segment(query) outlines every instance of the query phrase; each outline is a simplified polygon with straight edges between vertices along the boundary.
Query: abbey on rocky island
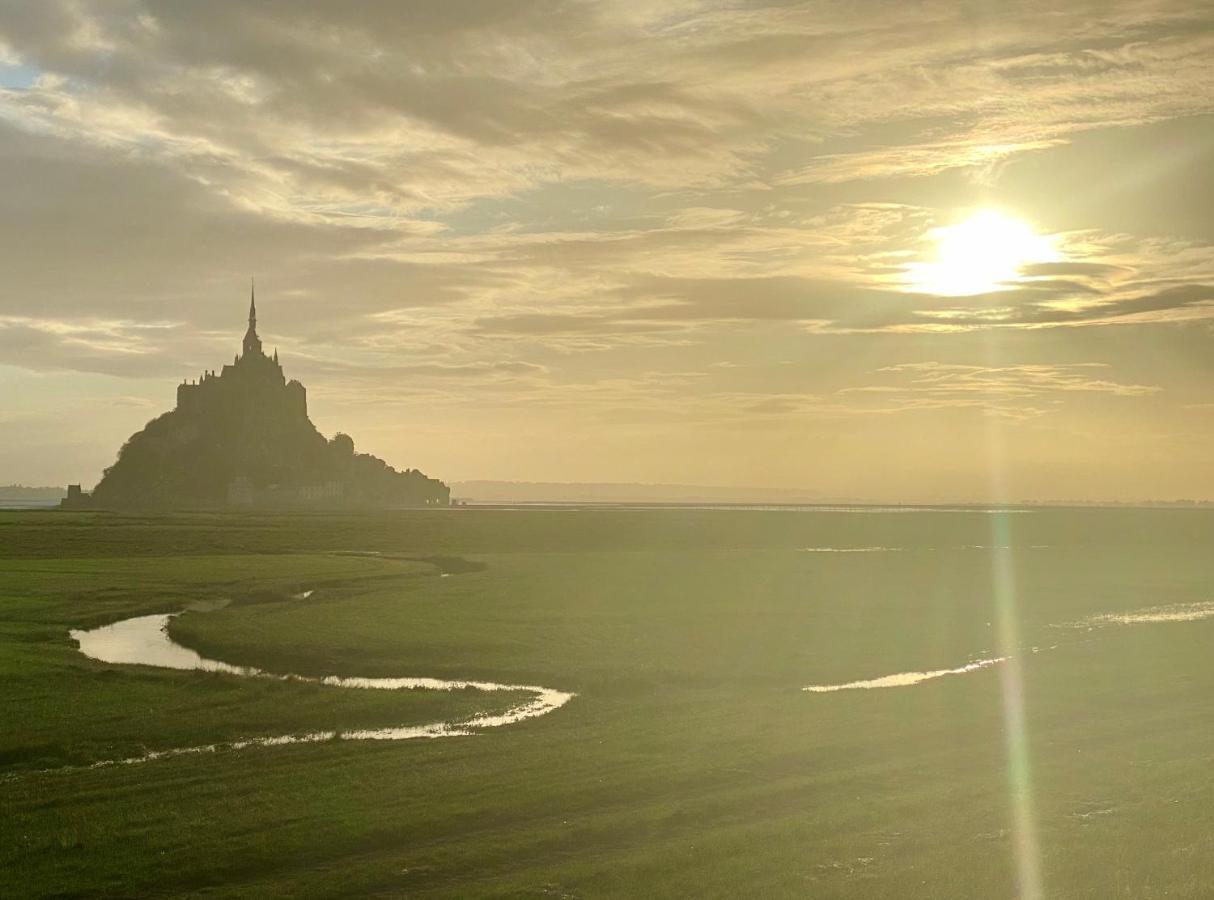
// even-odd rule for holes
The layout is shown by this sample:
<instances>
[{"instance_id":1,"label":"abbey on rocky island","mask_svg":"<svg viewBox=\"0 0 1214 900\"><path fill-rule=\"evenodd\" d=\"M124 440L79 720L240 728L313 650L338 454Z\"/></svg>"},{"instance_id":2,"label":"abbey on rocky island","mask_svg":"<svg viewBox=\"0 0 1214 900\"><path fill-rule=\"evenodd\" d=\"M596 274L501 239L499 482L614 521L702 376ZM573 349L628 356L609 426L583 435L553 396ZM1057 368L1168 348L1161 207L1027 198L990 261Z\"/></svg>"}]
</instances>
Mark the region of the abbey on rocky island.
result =
<instances>
[{"instance_id":1,"label":"abbey on rocky island","mask_svg":"<svg viewBox=\"0 0 1214 900\"><path fill-rule=\"evenodd\" d=\"M306 392L300 381L286 379L276 353L267 357L257 332L255 296L251 290L248 326L240 355L218 373L206 371L199 380L178 385L176 409L153 420L127 441L90 496L73 485L64 506L129 507L297 506L348 507L436 506L449 504L449 487L413 469L398 471L374 456L355 452L353 441L342 433L327 441L308 418Z\"/></svg>"}]
</instances>

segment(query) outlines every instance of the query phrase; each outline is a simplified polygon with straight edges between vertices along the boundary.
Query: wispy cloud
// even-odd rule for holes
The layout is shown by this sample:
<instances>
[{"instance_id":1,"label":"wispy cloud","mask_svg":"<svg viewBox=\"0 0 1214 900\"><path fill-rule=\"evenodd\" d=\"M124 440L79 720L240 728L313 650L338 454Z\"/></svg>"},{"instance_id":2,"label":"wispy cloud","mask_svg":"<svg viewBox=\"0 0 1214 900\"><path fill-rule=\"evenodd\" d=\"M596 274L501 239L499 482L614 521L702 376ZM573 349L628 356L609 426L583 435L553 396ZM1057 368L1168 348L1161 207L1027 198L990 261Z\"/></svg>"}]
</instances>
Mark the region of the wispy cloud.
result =
<instances>
[{"instance_id":1,"label":"wispy cloud","mask_svg":"<svg viewBox=\"0 0 1214 900\"><path fill-rule=\"evenodd\" d=\"M260 276L265 334L324 404L366 406L365 427L434 437L493 426L523 444L541 409L558 427L587 434L624 426L656 468L697 428L720 429L720 454L740 453L728 429L834 426L857 436L884 421L893 441L910 420L962 408L1039 419L1062 404L1079 418L1108 401L1149 400L1158 410L1201 393L1198 375L1144 376L1134 341L1203 340L1214 314L1214 139L1214 16L1180 0L965 6L943 0L906 4L470 0L402 5L218 1L204 4L41 2L0 8L0 364L22 373L102 373L132 380L190 377L228 358L248 275ZM947 298L907 286L906 269L932 252L931 231L982 205L1004 206L1058 239L1059 260L1025 266L1007 283L980 295ZM991 342L1041 346L1021 368L965 368ZM369 408L389 403L400 425L380 425Z\"/></svg>"}]
</instances>

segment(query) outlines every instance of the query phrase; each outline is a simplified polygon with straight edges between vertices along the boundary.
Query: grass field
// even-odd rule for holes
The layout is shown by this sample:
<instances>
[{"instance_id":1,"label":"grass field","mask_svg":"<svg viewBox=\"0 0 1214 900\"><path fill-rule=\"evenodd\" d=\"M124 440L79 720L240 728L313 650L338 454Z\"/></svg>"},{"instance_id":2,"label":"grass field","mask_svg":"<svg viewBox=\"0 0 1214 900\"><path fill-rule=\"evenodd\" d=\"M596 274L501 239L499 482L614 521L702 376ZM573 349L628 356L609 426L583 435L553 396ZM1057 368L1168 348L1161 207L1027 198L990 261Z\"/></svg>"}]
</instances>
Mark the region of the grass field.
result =
<instances>
[{"instance_id":1,"label":"grass field","mask_svg":"<svg viewBox=\"0 0 1214 900\"><path fill-rule=\"evenodd\" d=\"M1211 897L1214 887L1214 619L1072 628L1093 616L1214 600L1214 513L1200 510L1043 510L1023 513L464 509L360 516L115 516L50 512L0 512L0 895L402 896L1015 897L1023 844L1012 797L1023 796L1035 829L1044 895L1051 897ZM346 742L225 752L92 770L88 764L154 750L265 735L453 720L509 707L518 698L472 692L376 692L94 662L78 653L67 631L222 598L230 605L173 619L173 638L218 660L307 675L426 676L544 685L578 694L567 706L538 719L470 736L394 743ZM801 687L953 667L999 654L1001 625L1015 630L1025 717L1023 767L1009 764L1005 664L900 688L808 694ZM868 553L806 552L807 548L888 548Z\"/></svg>"}]
</instances>

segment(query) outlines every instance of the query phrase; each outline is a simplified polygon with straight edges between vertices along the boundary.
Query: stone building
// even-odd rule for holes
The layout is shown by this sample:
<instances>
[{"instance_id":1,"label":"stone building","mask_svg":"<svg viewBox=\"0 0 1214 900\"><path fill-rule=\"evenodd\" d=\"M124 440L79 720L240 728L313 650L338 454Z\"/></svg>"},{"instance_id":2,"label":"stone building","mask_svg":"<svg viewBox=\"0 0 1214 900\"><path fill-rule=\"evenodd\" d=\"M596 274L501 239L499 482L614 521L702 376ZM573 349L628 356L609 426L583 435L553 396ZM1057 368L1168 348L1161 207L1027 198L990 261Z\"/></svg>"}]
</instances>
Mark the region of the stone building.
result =
<instances>
[{"instance_id":1,"label":"stone building","mask_svg":"<svg viewBox=\"0 0 1214 900\"><path fill-rule=\"evenodd\" d=\"M286 378L277 351L267 356L257 329L256 297L251 289L248 324L239 354L218 372L207 370L200 378L178 385L176 409L155 419L128 440L93 492L92 503L101 506L346 506L433 506L449 504L448 486L413 469L399 471L371 455L356 453L350 437L340 434L328 442L308 418L306 388L297 380ZM88 496L83 494L72 503L82 506Z\"/></svg>"}]
</instances>

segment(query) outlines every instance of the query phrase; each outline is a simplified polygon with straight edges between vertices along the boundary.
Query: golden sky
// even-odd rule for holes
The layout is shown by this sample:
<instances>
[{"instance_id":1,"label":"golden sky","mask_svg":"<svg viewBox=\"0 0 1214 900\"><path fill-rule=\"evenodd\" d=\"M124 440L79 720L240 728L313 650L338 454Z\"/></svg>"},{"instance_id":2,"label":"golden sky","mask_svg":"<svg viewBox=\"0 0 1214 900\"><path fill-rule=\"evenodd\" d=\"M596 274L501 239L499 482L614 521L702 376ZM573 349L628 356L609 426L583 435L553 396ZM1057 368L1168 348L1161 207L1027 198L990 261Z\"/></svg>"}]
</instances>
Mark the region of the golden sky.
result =
<instances>
[{"instance_id":1,"label":"golden sky","mask_svg":"<svg viewBox=\"0 0 1214 900\"><path fill-rule=\"evenodd\" d=\"M0 5L0 484L94 482L128 434L172 405L176 383L231 360L243 331L248 278L257 275L262 339L308 387L313 421L326 433L347 430L361 448L448 480L635 481L798 488L827 497L895 501L1214 497L1214 11L1190 0L1076 3L842 2L366 2L41 2Z\"/></svg>"}]
</instances>

